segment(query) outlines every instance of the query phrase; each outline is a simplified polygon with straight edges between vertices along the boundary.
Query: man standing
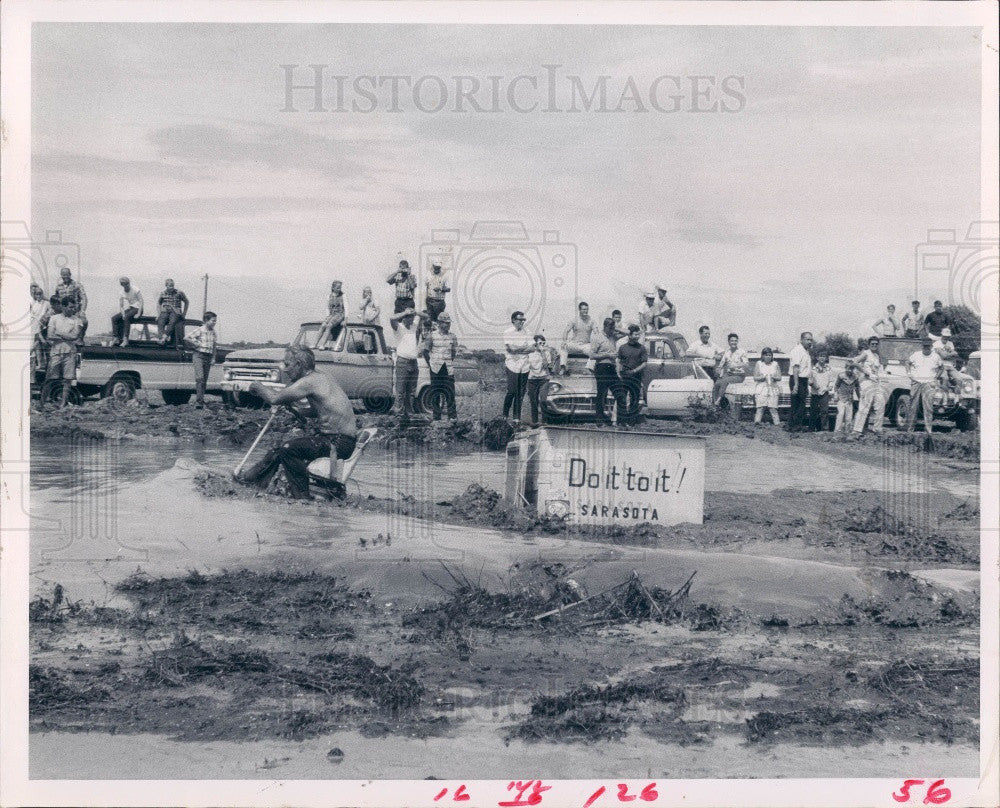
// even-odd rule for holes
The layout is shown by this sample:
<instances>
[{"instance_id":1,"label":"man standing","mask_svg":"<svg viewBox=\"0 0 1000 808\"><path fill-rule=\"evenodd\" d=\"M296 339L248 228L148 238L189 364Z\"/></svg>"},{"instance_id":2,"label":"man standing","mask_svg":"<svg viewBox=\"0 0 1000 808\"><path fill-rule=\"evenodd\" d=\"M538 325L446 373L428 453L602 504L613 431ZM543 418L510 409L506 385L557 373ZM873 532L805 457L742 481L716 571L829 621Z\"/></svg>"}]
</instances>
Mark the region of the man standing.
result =
<instances>
[{"instance_id":1,"label":"man standing","mask_svg":"<svg viewBox=\"0 0 1000 808\"><path fill-rule=\"evenodd\" d=\"M83 325L76 312L76 302L71 296L61 299L61 312L50 317L47 328L47 340L50 347L49 363L46 377L46 381L61 381L60 409L66 406L72 382L76 377L78 343L82 339ZM41 407L43 410L46 402L42 400Z\"/></svg>"},{"instance_id":2,"label":"man standing","mask_svg":"<svg viewBox=\"0 0 1000 808\"><path fill-rule=\"evenodd\" d=\"M397 340L395 369L396 377L396 394L399 401L398 409L401 413L401 426L408 426L414 413L414 398L418 382L418 344L420 333L420 318L412 307L390 316L390 323Z\"/></svg>"},{"instance_id":3,"label":"man standing","mask_svg":"<svg viewBox=\"0 0 1000 808\"><path fill-rule=\"evenodd\" d=\"M917 299L911 302L911 310L902 316L902 324L904 331L904 336L908 338L916 338L921 337L924 333L924 323L925 319L923 314L920 310L920 303Z\"/></svg>"},{"instance_id":4,"label":"man standing","mask_svg":"<svg viewBox=\"0 0 1000 808\"><path fill-rule=\"evenodd\" d=\"M71 270L67 267L62 267L60 271L61 282L56 286L54 295L60 302L66 298L72 299L75 306L76 316L82 325L82 330L79 338L81 342L86 333L89 322L86 315L87 303L87 297L83 286L72 279Z\"/></svg>"},{"instance_id":5,"label":"man standing","mask_svg":"<svg viewBox=\"0 0 1000 808\"><path fill-rule=\"evenodd\" d=\"M217 315L211 311L206 311L203 317L203 324L192 333L188 339L193 348L192 359L195 374L196 392L196 408L200 409L204 407L204 396L208 377L211 367L215 360L217 341Z\"/></svg>"},{"instance_id":6,"label":"man standing","mask_svg":"<svg viewBox=\"0 0 1000 808\"><path fill-rule=\"evenodd\" d=\"M921 351L913 352L906 361L906 369L911 382L910 398L905 430L910 433L914 430L918 409L922 410L925 431L929 436L933 432L933 399L939 381L944 369L943 361L938 353L933 350L933 339L926 335L922 340Z\"/></svg>"},{"instance_id":7,"label":"man standing","mask_svg":"<svg viewBox=\"0 0 1000 808\"><path fill-rule=\"evenodd\" d=\"M450 333L451 317L445 312L440 312L437 317L436 329L430 331L425 338L423 352L430 368L431 380L430 384L433 420L442 420L442 398L443 396L450 420L457 420L455 381L453 370L458 344L456 335Z\"/></svg>"},{"instance_id":8,"label":"man standing","mask_svg":"<svg viewBox=\"0 0 1000 808\"><path fill-rule=\"evenodd\" d=\"M834 374L828 363L829 356L826 351L822 350L818 352L809 377L811 424L812 431L819 432L825 431L829 424L829 403L835 380Z\"/></svg>"},{"instance_id":9,"label":"man standing","mask_svg":"<svg viewBox=\"0 0 1000 808\"><path fill-rule=\"evenodd\" d=\"M119 312L111 317L112 323L113 345L120 345L124 347L128 346L131 324L135 318L141 316L143 309L143 298L140 290L132 285L128 277L122 276L119 281L122 288L119 298Z\"/></svg>"},{"instance_id":10,"label":"man standing","mask_svg":"<svg viewBox=\"0 0 1000 808\"><path fill-rule=\"evenodd\" d=\"M380 307L374 302L372 288L369 286L364 286L362 301L360 308L361 321L366 325L380 325Z\"/></svg>"},{"instance_id":11,"label":"man standing","mask_svg":"<svg viewBox=\"0 0 1000 808\"><path fill-rule=\"evenodd\" d=\"M801 332L800 341L790 352L790 370L789 381L791 404L789 424L789 432L795 432L806 431L808 427L808 419L809 379L812 367L812 360L810 350L813 343L813 338L811 332Z\"/></svg>"},{"instance_id":12,"label":"man standing","mask_svg":"<svg viewBox=\"0 0 1000 808\"><path fill-rule=\"evenodd\" d=\"M933 310L925 316L924 323L928 334L935 339L940 337L943 329L950 326L949 318L943 311L943 303L939 300L935 300L933 304Z\"/></svg>"},{"instance_id":13,"label":"man standing","mask_svg":"<svg viewBox=\"0 0 1000 808\"><path fill-rule=\"evenodd\" d=\"M167 278L165 282L165 287L157 302L159 312L157 318L158 339L161 344L165 344L172 334L175 346L179 347L183 344L184 321L189 304L188 299L183 291L176 288L173 279Z\"/></svg>"},{"instance_id":14,"label":"man standing","mask_svg":"<svg viewBox=\"0 0 1000 808\"><path fill-rule=\"evenodd\" d=\"M426 281L425 308L432 322L436 322L439 316L445 309L445 294L451 290L447 283L440 264L434 263L431 267L431 274Z\"/></svg>"},{"instance_id":15,"label":"man standing","mask_svg":"<svg viewBox=\"0 0 1000 808\"><path fill-rule=\"evenodd\" d=\"M594 323L589 316L589 304L581 301L578 305L578 316L565 328L559 354L562 372L565 373L570 352L588 354L594 331Z\"/></svg>"},{"instance_id":16,"label":"man standing","mask_svg":"<svg viewBox=\"0 0 1000 808\"><path fill-rule=\"evenodd\" d=\"M667 297L667 291L663 286L656 285L657 299L655 303L657 307L657 314L655 318L655 325L657 330L674 326L676 321L676 308Z\"/></svg>"},{"instance_id":17,"label":"man standing","mask_svg":"<svg viewBox=\"0 0 1000 808\"><path fill-rule=\"evenodd\" d=\"M410 270L408 262L404 259L399 261L399 267L387 276L387 283L395 288L394 315L407 310L415 310L414 292L417 282Z\"/></svg>"},{"instance_id":18,"label":"man standing","mask_svg":"<svg viewBox=\"0 0 1000 808\"><path fill-rule=\"evenodd\" d=\"M643 333L650 333L656 330L655 320L659 310L656 304L656 295L655 291L649 291L644 294L644 300L645 304L639 311L639 323Z\"/></svg>"},{"instance_id":19,"label":"man standing","mask_svg":"<svg viewBox=\"0 0 1000 808\"><path fill-rule=\"evenodd\" d=\"M515 422L521 420L522 404L527 385L529 362L529 356L534 350L531 338L525 328L526 317L522 311L515 311L511 316L512 325L504 331L503 338L505 353L505 371L507 388L503 406L503 418L508 419L512 411Z\"/></svg>"},{"instance_id":20,"label":"man standing","mask_svg":"<svg viewBox=\"0 0 1000 808\"><path fill-rule=\"evenodd\" d=\"M616 368L617 352L613 319L609 317L603 320L603 331L592 339L590 347L590 356L594 363L593 372L596 380L595 413L600 422L610 424L611 420L605 412L607 393L611 389L618 404L618 410L624 414L625 406L621 395Z\"/></svg>"},{"instance_id":21,"label":"man standing","mask_svg":"<svg viewBox=\"0 0 1000 808\"><path fill-rule=\"evenodd\" d=\"M739 336L735 333L730 333L727 338L728 347L721 357L718 370L718 379L715 383L713 390L713 402L718 406L724 397L729 384L743 382L750 368L749 354L743 349L739 347Z\"/></svg>"},{"instance_id":22,"label":"man standing","mask_svg":"<svg viewBox=\"0 0 1000 808\"><path fill-rule=\"evenodd\" d=\"M641 341L641 327L632 323L628 328L627 341L617 346L617 371L622 384L624 404L620 420L634 421L639 412L643 383L643 373L648 361L648 351Z\"/></svg>"},{"instance_id":23,"label":"man standing","mask_svg":"<svg viewBox=\"0 0 1000 808\"><path fill-rule=\"evenodd\" d=\"M531 425L534 427L539 425L540 396L541 390L548 380L557 362L554 350L547 347L545 335L536 334L534 338L534 350L528 356L528 368L527 389L529 400L531 419Z\"/></svg>"},{"instance_id":24,"label":"man standing","mask_svg":"<svg viewBox=\"0 0 1000 808\"><path fill-rule=\"evenodd\" d=\"M870 411L872 415L872 431L877 434L882 433L886 397L882 382L885 372L879 351L880 341L878 337L871 337L868 342L868 348L853 360L858 367L859 373L859 388L860 394L859 407L855 417L853 435L856 439L864 430Z\"/></svg>"},{"instance_id":25,"label":"man standing","mask_svg":"<svg viewBox=\"0 0 1000 808\"><path fill-rule=\"evenodd\" d=\"M724 353L711 342L710 326L704 325L699 328L700 341L689 347L684 354L686 358L696 359L713 381L716 377L716 366Z\"/></svg>"},{"instance_id":26,"label":"man standing","mask_svg":"<svg viewBox=\"0 0 1000 808\"><path fill-rule=\"evenodd\" d=\"M889 303L885 314L877 321L872 325L872 329L875 333L885 337L897 337L902 335L903 331L903 327L899 319L895 314L895 306Z\"/></svg>"},{"instance_id":27,"label":"man standing","mask_svg":"<svg viewBox=\"0 0 1000 808\"><path fill-rule=\"evenodd\" d=\"M310 498L308 464L319 457L335 455L337 459L346 460L355 450L358 432L356 420L351 403L344 391L327 375L315 371L315 356L308 347L291 347L286 349L283 370L290 382L284 389L273 391L258 382L251 384L249 392L265 400L272 406L282 405L289 406L303 398L309 403L312 415L317 419L315 434L288 439L278 448L270 450L263 459L241 474L238 480L249 483L270 479L280 466L287 476L291 496L296 499Z\"/></svg>"}]
</instances>

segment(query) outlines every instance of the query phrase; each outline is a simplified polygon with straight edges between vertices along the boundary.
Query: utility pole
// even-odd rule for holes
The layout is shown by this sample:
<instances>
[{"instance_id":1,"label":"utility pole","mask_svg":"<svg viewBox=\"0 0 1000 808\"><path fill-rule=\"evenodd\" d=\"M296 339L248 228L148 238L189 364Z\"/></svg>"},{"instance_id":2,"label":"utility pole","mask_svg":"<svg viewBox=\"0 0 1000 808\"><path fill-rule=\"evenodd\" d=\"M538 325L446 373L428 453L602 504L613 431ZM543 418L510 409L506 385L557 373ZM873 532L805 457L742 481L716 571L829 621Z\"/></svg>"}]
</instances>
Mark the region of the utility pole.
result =
<instances>
[{"instance_id":1,"label":"utility pole","mask_svg":"<svg viewBox=\"0 0 1000 808\"><path fill-rule=\"evenodd\" d=\"M204 281L203 300L203 304L202 317L204 320L204 315L207 310L208 284L209 277L207 273L202 276L202 280Z\"/></svg>"}]
</instances>

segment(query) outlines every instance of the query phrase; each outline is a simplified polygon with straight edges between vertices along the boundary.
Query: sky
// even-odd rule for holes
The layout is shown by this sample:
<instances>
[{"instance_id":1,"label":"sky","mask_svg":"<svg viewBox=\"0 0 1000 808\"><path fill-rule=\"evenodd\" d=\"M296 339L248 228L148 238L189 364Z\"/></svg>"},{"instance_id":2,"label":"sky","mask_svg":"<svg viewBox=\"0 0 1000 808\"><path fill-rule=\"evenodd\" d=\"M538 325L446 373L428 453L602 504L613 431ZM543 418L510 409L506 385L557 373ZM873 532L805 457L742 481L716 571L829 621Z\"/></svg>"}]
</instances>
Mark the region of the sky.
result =
<instances>
[{"instance_id":1,"label":"sky","mask_svg":"<svg viewBox=\"0 0 1000 808\"><path fill-rule=\"evenodd\" d=\"M915 250L931 229L955 230L958 241L980 214L980 45L974 28L883 28L132 24L34 24L32 42L32 233L55 231L80 250L77 274L87 288L92 323L114 314L122 273L153 299L172 276L201 312L202 275L209 274L208 298L225 340L288 340L299 322L323 317L330 280L342 279L350 306L370 284L385 311L392 304L385 277L402 255L423 268L431 251L450 257L456 329L465 342L495 343L512 310L528 310L531 330L560 335L576 300L586 300L599 318L617 306L634 321L643 291L660 282L679 309L678 326L692 341L703 322L719 338L736 330L747 346L791 347L800 331L866 333L890 301L902 312L916 289L923 301L957 299L946 272L915 272ZM322 110L314 110L314 90L293 90L288 108L286 84L315 84L313 65L323 65Z\"/></svg>"}]
</instances>

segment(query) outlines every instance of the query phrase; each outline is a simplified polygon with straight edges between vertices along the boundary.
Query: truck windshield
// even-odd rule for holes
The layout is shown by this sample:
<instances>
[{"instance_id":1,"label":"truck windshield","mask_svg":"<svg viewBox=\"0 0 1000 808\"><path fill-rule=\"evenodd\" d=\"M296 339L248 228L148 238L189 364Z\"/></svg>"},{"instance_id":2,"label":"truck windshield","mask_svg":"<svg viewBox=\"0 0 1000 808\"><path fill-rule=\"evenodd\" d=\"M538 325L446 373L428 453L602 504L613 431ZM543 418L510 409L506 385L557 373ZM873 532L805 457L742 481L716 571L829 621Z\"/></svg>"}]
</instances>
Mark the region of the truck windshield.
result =
<instances>
[{"instance_id":1,"label":"truck windshield","mask_svg":"<svg viewBox=\"0 0 1000 808\"><path fill-rule=\"evenodd\" d=\"M298 334L292 343L293 346L300 346L313 348L319 335L321 325L318 323L311 323L302 325Z\"/></svg>"},{"instance_id":2,"label":"truck windshield","mask_svg":"<svg viewBox=\"0 0 1000 808\"><path fill-rule=\"evenodd\" d=\"M981 380L981 357L970 357L964 370L969 375L977 380Z\"/></svg>"}]
</instances>

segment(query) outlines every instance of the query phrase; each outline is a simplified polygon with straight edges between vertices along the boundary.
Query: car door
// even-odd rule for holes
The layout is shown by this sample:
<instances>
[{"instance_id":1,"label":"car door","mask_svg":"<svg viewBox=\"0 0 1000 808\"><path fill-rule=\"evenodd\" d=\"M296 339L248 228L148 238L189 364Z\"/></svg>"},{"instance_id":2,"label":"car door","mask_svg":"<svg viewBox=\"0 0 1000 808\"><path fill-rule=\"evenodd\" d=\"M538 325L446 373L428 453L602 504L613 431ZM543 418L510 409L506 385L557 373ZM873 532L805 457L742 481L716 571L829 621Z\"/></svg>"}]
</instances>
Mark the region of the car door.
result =
<instances>
[{"instance_id":1,"label":"car door","mask_svg":"<svg viewBox=\"0 0 1000 808\"><path fill-rule=\"evenodd\" d=\"M706 403L711 400L712 382L703 369L694 362L675 362L664 363L661 376L653 380L647 389L647 406L651 415L679 415L687 412L693 400L701 400Z\"/></svg>"},{"instance_id":2,"label":"car door","mask_svg":"<svg viewBox=\"0 0 1000 808\"><path fill-rule=\"evenodd\" d=\"M378 388L384 396L386 389L391 389L392 371L392 359L383 353L376 329L360 326L349 326L342 329L337 339L318 346L315 354L318 366L325 370L342 387L349 398L363 398L372 394L373 389Z\"/></svg>"}]
</instances>

